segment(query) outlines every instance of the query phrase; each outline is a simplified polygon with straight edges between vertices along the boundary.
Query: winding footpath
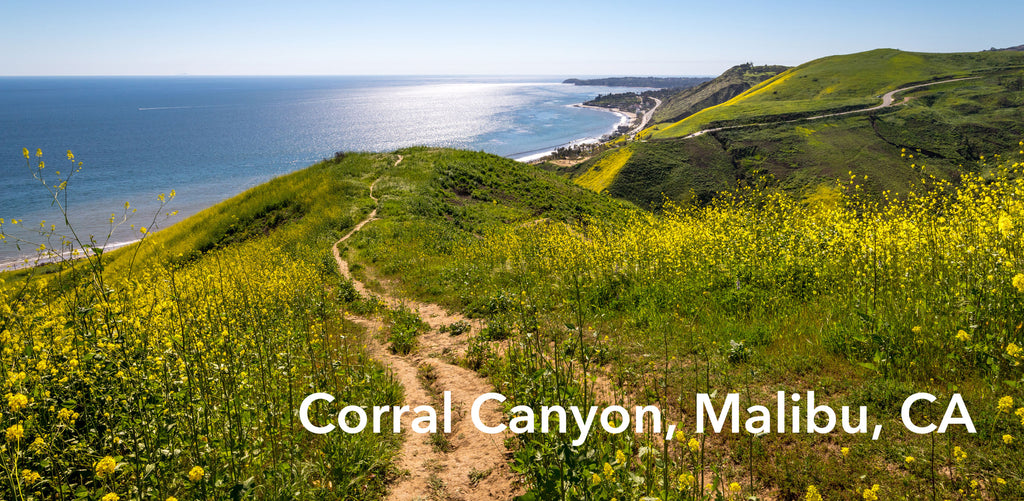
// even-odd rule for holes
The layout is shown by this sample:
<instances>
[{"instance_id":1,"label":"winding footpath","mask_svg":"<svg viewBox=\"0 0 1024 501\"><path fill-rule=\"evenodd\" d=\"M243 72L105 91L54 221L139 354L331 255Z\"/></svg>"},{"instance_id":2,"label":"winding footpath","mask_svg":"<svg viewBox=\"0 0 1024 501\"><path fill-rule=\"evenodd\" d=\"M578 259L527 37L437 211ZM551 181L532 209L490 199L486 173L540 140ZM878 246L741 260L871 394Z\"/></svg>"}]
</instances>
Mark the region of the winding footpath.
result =
<instances>
[{"instance_id":1,"label":"winding footpath","mask_svg":"<svg viewBox=\"0 0 1024 501\"><path fill-rule=\"evenodd\" d=\"M450 391L452 404L452 432L447 435L447 451L433 445L430 436L413 432L410 425L415 413L404 413L402 421L404 440L397 466L404 474L392 485L387 500L441 500L510 499L520 493L508 465L510 454L504 445L505 434L487 435L477 430L470 420L470 406L478 396L495 390L486 380L474 371L446 362L464 355L468 338L477 333L483 327L481 322L448 312L438 305L402 299L386 293L378 296L389 308L404 307L417 313L431 329L418 337L418 349L406 356L392 354L381 341L385 325L380 319L357 316L348 317L367 330L367 348L371 355L388 366L405 389L405 404L412 409L420 405L430 405L438 411L438 429L442 431L442 391ZM377 207L331 248L340 273L351 281L357 292L364 297L375 295L364 284L353 277L348 263L341 254L338 247L367 224L377 219ZM491 401L482 407L481 416L486 423L497 423L503 420L502 410L496 402ZM439 332L440 327L464 320L471 325L471 331L456 337ZM421 371L432 373L436 379L426 386L420 379ZM370 186L370 196L378 206L380 201L372 194L379 178ZM404 159L399 154L395 167Z\"/></svg>"},{"instance_id":2,"label":"winding footpath","mask_svg":"<svg viewBox=\"0 0 1024 501\"><path fill-rule=\"evenodd\" d=\"M894 98L895 94L923 87L960 81L977 79L982 77L965 77L959 78L927 83L900 88L889 92L882 96L882 103L872 107L849 111L825 114L777 122L767 122L737 125L700 130L683 137L686 139L697 137L707 133L740 128L773 124L780 124L798 122L853 114L874 111L909 101L909 97L905 98L899 102L895 102Z\"/></svg>"}]
</instances>

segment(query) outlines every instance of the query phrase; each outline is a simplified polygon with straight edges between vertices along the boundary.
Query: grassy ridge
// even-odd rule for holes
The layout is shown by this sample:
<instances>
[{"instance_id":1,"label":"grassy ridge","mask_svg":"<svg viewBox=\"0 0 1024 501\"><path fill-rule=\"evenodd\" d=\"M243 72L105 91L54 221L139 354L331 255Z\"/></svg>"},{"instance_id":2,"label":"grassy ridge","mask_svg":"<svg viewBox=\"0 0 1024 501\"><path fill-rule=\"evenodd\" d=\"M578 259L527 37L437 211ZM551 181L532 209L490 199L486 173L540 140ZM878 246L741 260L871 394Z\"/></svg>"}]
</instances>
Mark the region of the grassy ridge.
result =
<instances>
[{"instance_id":1,"label":"grassy ridge","mask_svg":"<svg viewBox=\"0 0 1024 501\"><path fill-rule=\"evenodd\" d=\"M677 122L656 125L650 132L650 137L656 139L681 137L700 130L717 121L743 119L756 122L761 117L798 112L817 112L876 104L883 93L911 84L944 78L954 78L1010 68L1018 68L1024 65L1024 56L1016 52L994 52L939 54L905 52L891 49L880 49L850 55L832 56L812 61L788 70L762 82L723 104L705 109Z\"/></svg>"},{"instance_id":2,"label":"grassy ridge","mask_svg":"<svg viewBox=\"0 0 1024 501\"><path fill-rule=\"evenodd\" d=\"M905 194L915 177L902 161L910 156L916 166L924 165L927 173L946 179L956 179L979 158L1011 150L1024 131L1024 70L1014 69L983 73L979 78L913 90L898 97L910 98L907 103L868 114L858 114L792 123L777 123L723 130L694 139L679 138L644 141L632 144L634 152L607 189L617 196L645 207L659 207L665 200L683 202L693 198L706 199L718 191L732 189L737 182L748 183L769 174L780 186L796 194L810 194L851 172L868 178L863 184L872 192L892 191ZM826 99L802 100L819 91L828 82L820 82L819 87L797 86L808 94L786 94L801 100L775 102L781 106L812 104ZM757 100L792 87L797 67L787 80L780 75L773 87L760 87ZM748 120L741 115L720 124L741 124ZM970 60L968 56L945 55L953 61ZM604 161L599 155L580 168ZM721 105L724 110L738 110L733 105ZM756 103L758 110L771 109ZM950 67L939 65L937 72Z\"/></svg>"}]
</instances>

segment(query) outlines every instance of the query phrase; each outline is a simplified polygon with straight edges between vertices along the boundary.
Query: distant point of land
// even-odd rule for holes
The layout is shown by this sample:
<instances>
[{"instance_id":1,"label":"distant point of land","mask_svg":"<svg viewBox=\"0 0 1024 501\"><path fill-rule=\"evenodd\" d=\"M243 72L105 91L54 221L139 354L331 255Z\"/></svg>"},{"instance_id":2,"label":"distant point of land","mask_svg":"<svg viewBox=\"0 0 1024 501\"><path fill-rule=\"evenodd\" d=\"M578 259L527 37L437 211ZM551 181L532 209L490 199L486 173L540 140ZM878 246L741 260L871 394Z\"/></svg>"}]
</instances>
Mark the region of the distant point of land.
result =
<instances>
[{"instance_id":1,"label":"distant point of land","mask_svg":"<svg viewBox=\"0 0 1024 501\"><path fill-rule=\"evenodd\" d=\"M608 86L631 87L668 88L686 88L695 86L707 81L712 80L712 77L613 77L609 78L589 79L580 79L572 78L564 80L562 83L571 84L578 86Z\"/></svg>"}]
</instances>

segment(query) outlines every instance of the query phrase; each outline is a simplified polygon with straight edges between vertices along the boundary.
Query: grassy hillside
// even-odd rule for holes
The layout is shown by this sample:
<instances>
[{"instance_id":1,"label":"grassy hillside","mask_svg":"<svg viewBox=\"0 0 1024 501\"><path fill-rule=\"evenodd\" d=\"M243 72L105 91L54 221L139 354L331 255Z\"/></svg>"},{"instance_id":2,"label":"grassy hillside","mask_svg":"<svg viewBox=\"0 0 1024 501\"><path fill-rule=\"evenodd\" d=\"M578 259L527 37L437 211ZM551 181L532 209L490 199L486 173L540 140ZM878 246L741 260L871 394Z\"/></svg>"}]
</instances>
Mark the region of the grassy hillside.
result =
<instances>
[{"instance_id":1,"label":"grassy hillside","mask_svg":"<svg viewBox=\"0 0 1024 501\"><path fill-rule=\"evenodd\" d=\"M365 333L346 316L382 310L373 298L361 298L334 268L329 246L370 210L369 186L375 181L379 217L353 236L342 251L372 286L457 309L486 322L465 353L421 351L484 372L512 405L656 404L679 429L670 442L651 435L595 431L580 445L572 432L514 435L510 461L529 491L523 499L762 498L802 499L811 488L829 499L897 498L933 490L944 499L964 493L1009 500L1024 495L1018 440L1023 435L1024 341L1017 321L1024 306L1024 271L1019 229L1024 225L1021 142L956 185L930 179L920 166L904 166L915 179L914 197L886 200L869 195L860 176L849 179L817 204L772 189L745 189L711 202L646 213L531 166L481 153L415 147L392 154L350 154L271 181L146 239L139 246L104 255L103 270L82 260L53 266L31 279L6 273L2 296L4 392L0 425L6 433L4 499L133 497L299 499L380 499L396 477L394 436L373 433L312 435L295 423L297 400L314 388L340 397L331 407L401 403L404 388L367 353ZM776 391L809 392L830 406L866 406L870 424L885 425L881 441L864 434L694 433L695 393L710 393L718 406L726 393L741 393L744 402L773 406ZM958 426L936 440L908 432L898 421L902 400L919 390L934 393L942 404L962 392L979 433L969 435ZM691 142L636 143L628 161L643 165L699 161L717 167L702 178L679 176L664 183L714 184L733 164L716 139L706 136Z\"/></svg>"},{"instance_id":2,"label":"grassy hillside","mask_svg":"<svg viewBox=\"0 0 1024 501\"><path fill-rule=\"evenodd\" d=\"M812 61L778 74L720 105L708 108L676 122L656 125L652 130L650 138L661 139L685 136L722 120L755 122L774 115L847 109L878 104L883 93L911 84L988 73L1001 69L1024 67L1024 54L1010 51L942 54L904 52L891 49L879 49L850 55L832 56Z\"/></svg>"},{"instance_id":3,"label":"grassy hillside","mask_svg":"<svg viewBox=\"0 0 1024 501\"><path fill-rule=\"evenodd\" d=\"M862 176L852 177L809 202L771 188L748 188L702 206L682 205L655 215L625 209L619 217L576 221L536 220L495 225L473 216L480 224L463 230L426 213L402 212L356 236L355 253L381 279L418 298L439 302L484 319L489 326L474 339L462 362L487 373L514 405L589 404L604 398L657 405L684 424L675 442L665 442L643 435L595 433L581 446L561 434L516 435L513 464L532 490L524 499L641 499L646 496L710 499L727 495L732 484L745 497L803 499L811 486L828 499L861 499L874 484L878 499L898 499L935 489L937 497L957 496L960 489L986 499L1024 495L1024 471L1017 463L1024 383L1022 339L1016 320L1024 306L1024 277L1018 231L1024 220L1019 144L1001 160L981 165L958 186L932 179L909 158L903 157L914 197L882 200L867 191ZM693 434L696 392L711 393L718 404L726 393L739 392L744 403L773 406L777 391L807 392L832 405L866 406L872 423L884 426L881 441L860 434ZM902 400L919 391L935 393L943 407L953 392L963 393L979 433L969 435L960 428L935 439L910 433L899 423ZM702 157L727 171L730 164L712 137L694 141L654 143L679 149L646 150L639 142L629 158L651 164ZM464 199L467 213L494 210L482 196Z\"/></svg>"},{"instance_id":4,"label":"grassy hillside","mask_svg":"<svg viewBox=\"0 0 1024 501\"><path fill-rule=\"evenodd\" d=\"M732 67L721 75L712 80L691 88L683 90L664 100L662 104L654 114L653 119L655 123L668 122L676 122L702 109L720 104L729 100L765 80L787 69L785 66L754 66L749 63Z\"/></svg>"},{"instance_id":5,"label":"grassy hillside","mask_svg":"<svg viewBox=\"0 0 1024 501\"><path fill-rule=\"evenodd\" d=\"M712 110L706 110L675 124L680 127L708 112L722 119L709 125L741 124L766 118L746 116L744 110L784 107L790 118L802 114L794 109L830 107L838 101L826 95L853 96L871 87L881 91L901 86L896 83L881 84L887 77L881 74L861 75L871 61L884 61L886 66L904 69L890 73L894 81L933 77L945 71L973 74L978 78L916 89L897 96L908 102L874 112L803 121L768 123L722 130L691 139L672 137L631 143L632 156L616 170L615 178L601 185L613 195L647 208L658 208L666 201L706 200L718 192L769 175L778 186L802 196L819 192L820 185L830 185L852 173L867 178L864 184L874 194L888 190L905 194L916 176L907 166L924 166L929 174L954 181L975 165L977 158L1011 150L1024 130L1024 69L990 69L1008 62L992 53L920 55L885 50L819 60L797 67ZM574 168L577 182L608 172L587 171L608 162L606 153ZM935 66L919 67L907 61L933 61ZM855 63L850 70L839 70L844 61ZM853 82L840 84L850 74Z\"/></svg>"}]
</instances>

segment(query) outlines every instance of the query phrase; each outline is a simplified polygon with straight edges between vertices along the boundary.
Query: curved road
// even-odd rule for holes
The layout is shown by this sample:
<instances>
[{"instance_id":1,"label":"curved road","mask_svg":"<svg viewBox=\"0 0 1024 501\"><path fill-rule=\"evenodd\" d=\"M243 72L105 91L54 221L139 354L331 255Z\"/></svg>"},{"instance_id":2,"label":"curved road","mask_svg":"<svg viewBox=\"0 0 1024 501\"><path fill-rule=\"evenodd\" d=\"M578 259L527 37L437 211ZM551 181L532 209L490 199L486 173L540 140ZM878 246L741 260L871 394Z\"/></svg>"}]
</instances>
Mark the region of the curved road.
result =
<instances>
[{"instance_id":1,"label":"curved road","mask_svg":"<svg viewBox=\"0 0 1024 501\"><path fill-rule=\"evenodd\" d=\"M894 105L894 96L898 93L924 87L959 81L977 79L982 77L965 77L959 78L927 83L900 88L889 92L883 95L881 104L867 108L842 112L826 114L796 119L777 122L770 122L771 124L788 123L832 117L878 110L889 107ZM684 137L689 138L697 137L706 133L738 128L765 125L770 123L754 123L748 124L714 128L701 130ZM895 104L897 104L907 101L905 100Z\"/></svg>"},{"instance_id":2,"label":"curved road","mask_svg":"<svg viewBox=\"0 0 1024 501\"><path fill-rule=\"evenodd\" d=\"M652 98L656 104L651 109L644 113L641 121L638 126L634 127L629 133L629 139L633 139L636 135L645 128L652 118L655 111L662 103L662 101L656 98Z\"/></svg>"}]
</instances>

